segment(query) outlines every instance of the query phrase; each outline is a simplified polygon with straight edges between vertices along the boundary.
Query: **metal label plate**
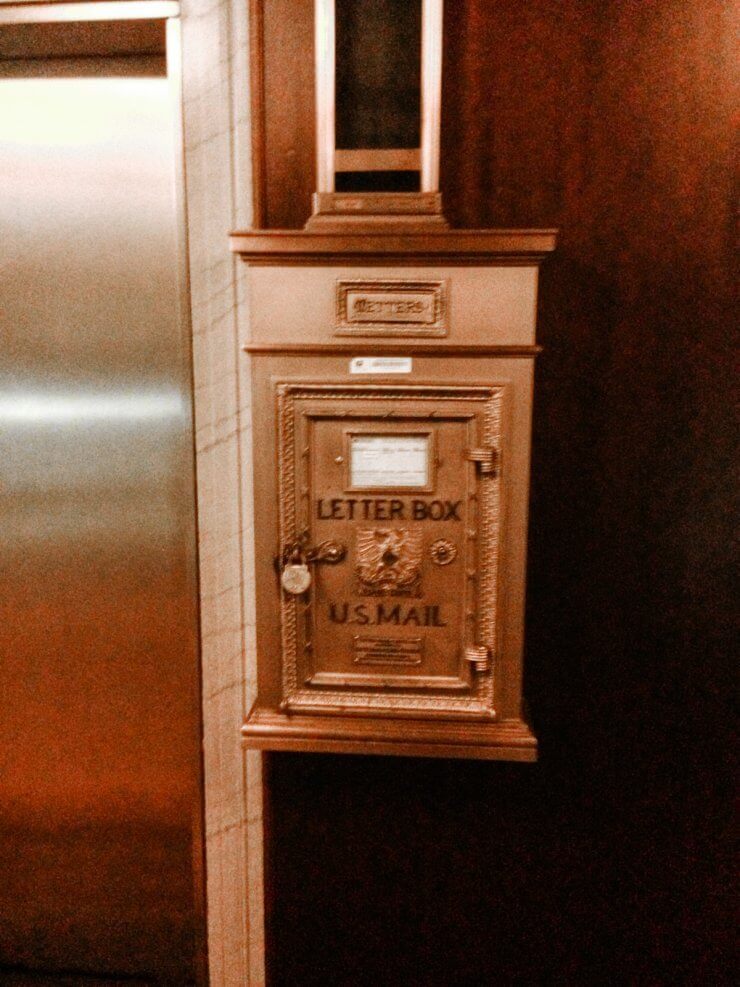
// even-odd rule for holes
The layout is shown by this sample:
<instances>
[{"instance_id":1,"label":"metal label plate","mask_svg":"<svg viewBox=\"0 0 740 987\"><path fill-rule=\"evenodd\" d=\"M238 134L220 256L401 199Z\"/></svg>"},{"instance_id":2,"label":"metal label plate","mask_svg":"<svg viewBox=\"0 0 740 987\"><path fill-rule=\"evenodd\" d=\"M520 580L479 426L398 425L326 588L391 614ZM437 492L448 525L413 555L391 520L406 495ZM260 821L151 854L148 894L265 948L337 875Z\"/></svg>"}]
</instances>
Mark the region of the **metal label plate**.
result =
<instances>
[{"instance_id":1,"label":"metal label plate","mask_svg":"<svg viewBox=\"0 0 740 987\"><path fill-rule=\"evenodd\" d=\"M420 665L422 658L422 639L418 637L409 637L405 638L387 637L355 636L354 641L354 662L358 664L381 665Z\"/></svg>"},{"instance_id":2,"label":"metal label plate","mask_svg":"<svg viewBox=\"0 0 740 987\"><path fill-rule=\"evenodd\" d=\"M349 373L358 375L367 374L383 375L412 373L413 368L413 361L411 357L401 356L378 356L374 357L355 357L350 360Z\"/></svg>"},{"instance_id":3,"label":"metal label plate","mask_svg":"<svg viewBox=\"0 0 740 987\"><path fill-rule=\"evenodd\" d=\"M401 337L446 336L448 331L446 282L442 280L428 281L354 279L337 281L335 335L376 337L381 336Z\"/></svg>"}]
</instances>

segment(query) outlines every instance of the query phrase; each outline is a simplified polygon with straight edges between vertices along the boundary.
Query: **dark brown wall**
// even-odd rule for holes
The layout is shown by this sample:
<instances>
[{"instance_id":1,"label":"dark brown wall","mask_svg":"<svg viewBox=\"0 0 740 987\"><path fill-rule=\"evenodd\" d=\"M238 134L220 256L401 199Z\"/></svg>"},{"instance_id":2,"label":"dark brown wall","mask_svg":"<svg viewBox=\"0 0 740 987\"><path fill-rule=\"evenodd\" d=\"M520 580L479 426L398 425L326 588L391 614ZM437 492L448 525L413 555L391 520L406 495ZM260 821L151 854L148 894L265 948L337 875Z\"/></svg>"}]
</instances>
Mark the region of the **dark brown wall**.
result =
<instances>
[{"instance_id":1,"label":"dark brown wall","mask_svg":"<svg viewBox=\"0 0 740 987\"><path fill-rule=\"evenodd\" d=\"M541 760L535 766L294 755L270 756L270 961L273 984L730 983L726 849L732 772L731 693L734 679L730 548L733 505L731 244L730 7L716 0L653 3L455 0L447 3L443 171L446 212L455 225L559 226L560 250L542 271L539 337L546 348L538 366L534 446L526 687L541 742ZM268 209L301 225L310 205L302 201Z\"/></svg>"},{"instance_id":2,"label":"dark brown wall","mask_svg":"<svg viewBox=\"0 0 740 987\"><path fill-rule=\"evenodd\" d=\"M253 84L260 76L264 91L264 108L252 113L255 124L255 178L258 222L272 228L302 226L311 211L311 195L315 188L315 124L312 110L314 98L313 0L251 0L253 42L252 62Z\"/></svg>"}]
</instances>

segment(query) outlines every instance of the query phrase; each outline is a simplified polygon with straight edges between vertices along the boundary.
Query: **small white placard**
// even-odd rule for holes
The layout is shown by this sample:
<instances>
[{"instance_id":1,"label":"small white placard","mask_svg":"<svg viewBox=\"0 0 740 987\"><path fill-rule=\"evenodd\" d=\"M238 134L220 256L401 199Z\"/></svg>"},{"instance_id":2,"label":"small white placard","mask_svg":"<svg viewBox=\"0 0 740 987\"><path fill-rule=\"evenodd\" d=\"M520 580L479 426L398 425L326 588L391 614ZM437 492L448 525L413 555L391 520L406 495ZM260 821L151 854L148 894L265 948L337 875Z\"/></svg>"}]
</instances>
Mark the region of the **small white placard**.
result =
<instances>
[{"instance_id":1,"label":"small white placard","mask_svg":"<svg viewBox=\"0 0 740 987\"><path fill-rule=\"evenodd\" d=\"M428 437L416 435L354 435L351 441L351 458L350 477L352 487L426 487L428 483Z\"/></svg>"},{"instance_id":2,"label":"small white placard","mask_svg":"<svg viewBox=\"0 0 740 987\"><path fill-rule=\"evenodd\" d=\"M349 370L350 374L406 374L412 372L412 358L398 356L376 356L374 357L356 357L351 359Z\"/></svg>"}]
</instances>

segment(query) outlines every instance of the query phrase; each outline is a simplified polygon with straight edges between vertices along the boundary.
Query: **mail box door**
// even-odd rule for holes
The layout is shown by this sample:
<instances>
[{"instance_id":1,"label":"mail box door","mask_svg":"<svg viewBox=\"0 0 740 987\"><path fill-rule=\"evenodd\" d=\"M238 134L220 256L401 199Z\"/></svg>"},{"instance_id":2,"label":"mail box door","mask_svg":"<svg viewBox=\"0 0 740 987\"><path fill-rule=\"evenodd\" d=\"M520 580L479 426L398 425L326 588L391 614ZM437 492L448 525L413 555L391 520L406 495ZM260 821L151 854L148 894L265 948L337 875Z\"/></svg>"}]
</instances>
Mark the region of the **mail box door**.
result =
<instances>
[{"instance_id":1,"label":"mail box door","mask_svg":"<svg viewBox=\"0 0 740 987\"><path fill-rule=\"evenodd\" d=\"M490 718L495 715L496 592L500 513L500 440L503 388L488 386L360 385L292 382L278 385L280 461L279 477L283 702L287 711Z\"/></svg>"}]
</instances>

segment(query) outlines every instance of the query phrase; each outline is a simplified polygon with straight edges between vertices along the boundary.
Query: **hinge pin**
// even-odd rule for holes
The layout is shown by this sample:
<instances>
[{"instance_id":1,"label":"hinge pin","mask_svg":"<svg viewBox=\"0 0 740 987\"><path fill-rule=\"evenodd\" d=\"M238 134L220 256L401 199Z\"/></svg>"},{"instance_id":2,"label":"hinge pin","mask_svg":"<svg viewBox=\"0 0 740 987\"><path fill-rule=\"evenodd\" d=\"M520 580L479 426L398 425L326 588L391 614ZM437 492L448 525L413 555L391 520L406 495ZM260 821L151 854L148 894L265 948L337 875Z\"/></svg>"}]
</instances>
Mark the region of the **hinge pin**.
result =
<instances>
[{"instance_id":1,"label":"hinge pin","mask_svg":"<svg viewBox=\"0 0 740 987\"><path fill-rule=\"evenodd\" d=\"M481 673L485 673L489 671L491 666L491 650L486 646L468 646L464 653L465 659L473 665L475 671Z\"/></svg>"},{"instance_id":2,"label":"hinge pin","mask_svg":"<svg viewBox=\"0 0 740 987\"><path fill-rule=\"evenodd\" d=\"M481 447L470 449L467 453L467 459L474 462L478 465L480 472L485 475L491 474L495 472L497 461L497 450L492 447Z\"/></svg>"}]
</instances>

